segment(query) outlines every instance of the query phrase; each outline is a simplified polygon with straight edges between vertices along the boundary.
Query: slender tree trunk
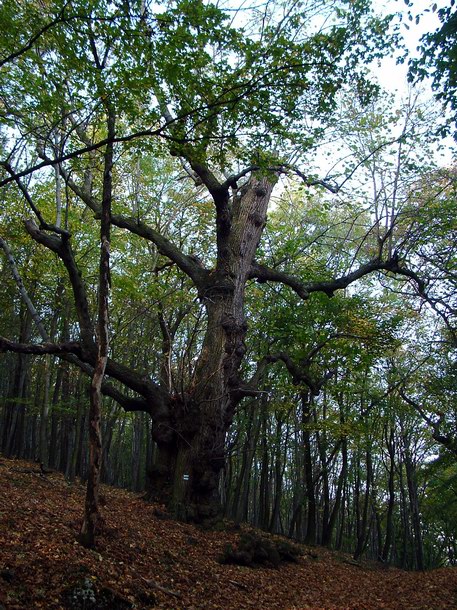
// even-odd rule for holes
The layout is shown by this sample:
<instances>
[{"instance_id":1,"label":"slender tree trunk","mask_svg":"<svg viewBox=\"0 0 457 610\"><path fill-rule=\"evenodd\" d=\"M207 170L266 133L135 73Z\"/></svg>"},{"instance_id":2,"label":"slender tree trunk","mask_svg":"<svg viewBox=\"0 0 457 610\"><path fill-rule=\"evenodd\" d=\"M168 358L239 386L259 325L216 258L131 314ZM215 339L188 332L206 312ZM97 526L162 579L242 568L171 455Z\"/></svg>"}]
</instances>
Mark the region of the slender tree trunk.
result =
<instances>
[{"instance_id":1,"label":"slender tree trunk","mask_svg":"<svg viewBox=\"0 0 457 610\"><path fill-rule=\"evenodd\" d=\"M358 518L357 535L357 542L354 554L354 559L358 560L364 551L368 540L369 532L369 512L371 497L371 487L373 475L372 468L372 459L371 448L367 448L366 453L366 482L362 513L362 519Z\"/></svg>"},{"instance_id":2,"label":"slender tree trunk","mask_svg":"<svg viewBox=\"0 0 457 610\"><path fill-rule=\"evenodd\" d=\"M313 463L311 449L311 436L309 427L311 422L311 417L310 398L309 391L301 393L302 419L303 428L304 458L305 484L306 488L307 508L307 527L305 537L304 544L312 545L316 544L317 526L317 506L315 494L313 471Z\"/></svg>"},{"instance_id":3,"label":"slender tree trunk","mask_svg":"<svg viewBox=\"0 0 457 610\"><path fill-rule=\"evenodd\" d=\"M64 367L68 365L64 362L58 363L51 404L52 402L51 411L51 426L49 442L49 455L48 462L53 469L58 467L57 459L58 457L57 447L58 443L58 420L57 407L62 386L62 382L64 371Z\"/></svg>"},{"instance_id":4,"label":"slender tree trunk","mask_svg":"<svg viewBox=\"0 0 457 610\"><path fill-rule=\"evenodd\" d=\"M274 478L274 485L273 508L269 528L269 532L276 533L280 531L280 509L282 497L283 470L282 463L281 441L283 421L282 421L281 417L277 416L277 421L275 439Z\"/></svg>"},{"instance_id":5,"label":"slender tree trunk","mask_svg":"<svg viewBox=\"0 0 457 610\"><path fill-rule=\"evenodd\" d=\"M103 196L101 218L100 239L101 245L100 252L97 339L98 351L90 391L89 428L89 469L85 503L85 510L83 522L80 533L80 542L87 547L94 547L95 539L99 517L99 486L101 470L102 450L102 444L100 424L101 416L102 397L101 388L108 358L109 342L109 309L108 305L110 280L110 240L112 189L113 143L109 142L106 148L104 158ZM115 131L115 116L109 100L107 104L108 116L108 136L113 139Z\"/></svg>"},{"instance_id":6,"label":"slender tree trunk","mask_svg":"<svg viewBox=\"0 0 457 610\"><path fill-rule=\"evenodd\" d=\"M75 480L76 474L79 468L81 455L82 438L84 434L85 415L84 400L83 402L84 391L82 397L78 390L76 397L77 401L77 411L75 416L74 431L74 441L68 472L68 480L72 482Z\"/></svg>"},{"instance_id":7,"label":"slender tree trunk","mask_svg":"<svg viewBox=\"0 0 457 610\"><path fill-rule=\"evenodd\" d=\"M424 570L423 544L420 517L418 494L415 467L411 453L409 436L404 426L402 418L400 418L400 423L402 435L404 454L404 458L407 481L412 524L414 535L414 543L416 566L418 570Z\"/></svg>"},{"instance_id":8,"label":"slender tree trunk","mask_svg":"<svg viewBox=\"0 0 457 610\"><path fill-rule=\"evenodd\" d=\"M395 453L394 428L391 426L388 440L386 433L386 438L389 457L388 486L389 497L386 517L385 538L381 553L381 561L385 563L388 561L393 538L393 518L395 502Z\"/></svg>"},{"instance_id":9,"label":"slender tree trunk","mask_svg":"<svg viewBox=\"0 0 457 610\"><path fill-rule=\"evenodd\" d=\"M3 451L6 456L20 456L22 450L24 438L25 408L25 400L27 392L27 383L29 364L29 356L22 354L18 354L17 357L14 378L10 396L7 402L8 412L3 433ZM21 324L19 338L20 342L25 342L29 341L31 332L31 313L21 304Z\"/></svg>"},{"instance_id":10,"label":"slender tree trunk","mask_svg":"<svg viewBox=\"0 0 457 610\"><path fill-rule=\"evenodd\" d=\"M262 402L261 419L261 464L260 475L259 498L259 527L265 530L268 529L270 510L269 457L267 434L268 436L267 407L266 402Z\"/></svg>"},{"instance_id":11,"label":"slender tree trunk","mask_svg":"<svg viewBox=\"0 0 457 610\"><path fill-rule=\"evenodd\" d=\"M39 444L39 460L44 466L48 466L48 458L49 454L48 447L49 438L48 437L48 422L50 398L51 368L51 358L48 354L45 358L44 387L44 393L40 413Z\"/></svg>"},{"instance_id":12,"label":"slender tree trunk","mask_svg":"<svg viewBox=\"0 0 457 610\"><path fill-rule=\"evenodd\" d=\"M342 501L344 487L346 483L347 473L347 440L345 437L342 441L342 465L338 480L338 481L334 504L327 524L323 531L322 538L322 544L325 546L329 546L332 541L332 537L335 527L336 522L340 512Z\"/></svg>"},{"instance_id":13,"label":"slender tree trunk","mask_svg":"<svg viewBox=\"0 0 457 610\"><path fill-rule=\"evenodd\" d=\"M256 403L250 403L248 407L248 423L246 431L246 438L243 446L241 468L234 494L233 503L232 514L237 522L248 521L249 491L249 485L251 478L251 474L252 462L254 457L256 444L258 439L260 421L256 414Z\"/></svg>"}]
</instances>

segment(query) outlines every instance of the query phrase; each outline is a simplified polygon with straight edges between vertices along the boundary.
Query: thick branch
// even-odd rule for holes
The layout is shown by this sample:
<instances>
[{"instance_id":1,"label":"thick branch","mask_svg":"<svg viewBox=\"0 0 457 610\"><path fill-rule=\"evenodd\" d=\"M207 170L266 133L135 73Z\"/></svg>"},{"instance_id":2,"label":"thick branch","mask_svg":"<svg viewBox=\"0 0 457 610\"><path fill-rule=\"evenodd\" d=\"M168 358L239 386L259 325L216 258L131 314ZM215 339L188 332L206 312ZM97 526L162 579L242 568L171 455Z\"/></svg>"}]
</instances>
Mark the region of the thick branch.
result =
<instances>
[{"instance_id":1,"label":"thick branch","mask_svg":"<svg viewBox=\"0 0 457 610\"><path fill-rule=\"evenodd\" d=\"M26 229L34 239L58 254L64 263L70 275L81 332L82 345L84 349L84 361L94 367L96 354L95 345L93 340L94 332L92 323L89 313L87 297L82 279L78 269L68 240L53 235L49 235L42 231L31 221L26 221ZM108 375L117 379L128 387L144 396L157 397L158 387L150 381L125 366L108 359L106 371Z\"/></svg>"},{"instance_id":2,"label":"thick branch","mask_svg":"<svg viewBox=\"0 0 457 610\"><path fill-rule=\"evenodd\" d=\"M28 344L11 341L3 337L0 337L0 353L9 352L40 355L49 354L54 354L58 355L71 353L80 356L82 353L82 349L80 343L76 342L68 342L57 344L47 342L39 344Z\"/></svg>"},{"instance_id":3,"label":"thick branch","mask_svg":"<svg viewBox=\"0 0 457 610\"><path fill-rule=\"evenodd\" d=\"M228 241L232 225L232 212L230 204L230 198L229 187L225 184L221 184L207 166L193 161L190 155L187 159L192 168L199 177L208 190L212 197L216 208L216 232L218 259L219 262L226 260L228 252Z\"/></svg>"},{"instance_id":4,"label":"thick branch","mask_svg":"<svg viewBox=\"0 0 457 610\"><path fill-rule=\"evenodd\" d=\"M40 229L51 231L63 235L68 236L70 235L68 231L62 229L56 225L47 223L44 219L40 211L35 205L27 189L22 182L16 175L10 164L6 163L3 163L3 167L13 176L17 184L25 199L37 218L40 224Z\"/></svg>"},{"instance_id":5,"label":"thick branch","mask_svg":"<svg viewBox=\"0 0 457 610\"><path fill-rule=\"evenodd\" d=\"M111 220L112 224L150 241L156 245L160 253L168 258L176 264L178 268L191 278L197 288L202 287L208 272L199 264L197 264L193 258L186 255L169 240L161 234L142 222L135 218L121 215L112 215ZM61 173L71 190L98 216L101 214L101 207L97 200L73 181L65 170L61 167Z\"/></svg>"},{"instance_id":6,"label":"thick branch","mask_svg":"<svg viewBox=\"0 0 457 610\"><path fill-rule=\"evenodd\" d=\"M224 187L218 180L215 175L211 172L207 166L193 161L192 158L186 158L193 170L198 175L202 182L207 188L214 200L217 206L218 201L222 198L228 197L228 187Z\"/></svg>"},{"instance_id":7,"label":"thick branch","mask_svg":"<svg viewBox=\"0 0 457 610\"><path fill-rule=\"evenodd\" d=\"M157 385L118 363L108 360L106 371L108 375L118 380L131 389L139 393L142 397L128 397L108 382L102 383L102 392L115 400L127 411L140 411L147 412L154 416L159 416L165 412L168 395L160 390ZM53 354L66 361L76 365L88 375L93 376L93 364L82 360L87 355L79 342L68 342L57 344L47 342L39 344L28 344L11 341L0 336L0 353L10 352L37 355Z\"/></svg>"},{"instance_id":8,"label":"thick branch","mask_svg":"<svg viewBox=\"0 0 457 610\"><path fill-rule=\"evenodd\" d=\"M432 435L433 439L444 446L457 456L457 443L456 439L441 433L440 426L444 416L442 413L437 421L432 420L425 412L418 403L406 395L402 388L399 393L403 400L408 404L414 408L433 430Z\"/></svg>"},{"instance_id":9,"label":"thick branch","mask_svg":"<svg viewBox=\"0 0 457 610\"><path fill-rule=\"evenodd\" d=\"M293 276L257 263L253 261L248 278L251 279L255 279L260 283L264 283L269 281L281 283L290 287L303 299L308 299L309 294L305 287L305 284Z\"/></svg>"},{"instance_id":10,"label":"thick branch","mask_svg":"<svg viewBox=\"0 0 457 610\"><path fill-rule=\"evenodd\" d=\"M280 352L276 354L267 356L266 361L272 363L282 361L286 367L292 378L294 384L297 385L303 383L309 388L312 394L316 396L319 395L321 387L325 380L318 382L314 381L310 376L307 367L302 367L295 364L287 353L283 352Z\"/></svg>"},{"instance_id":11,"label":"thick branch","mask_svg":"<svg viewBox=\"0 0 457 610\"><path fill-rule=\"evenodd\" d=\"M33 239L53 251L60 257L66 268L69 275L73 291L76 309L80 326L81 338L85 349L94 349L94 330L89 310L89 306L84 284L80 273L75 261L69 240L66 236L58 237L55 235L49 235L37 227L33 221L29 220L24 222L26 229Z\"/></svg>"},{"instance_id":12,"label":"thick branch","mask_svg":"<svg viewBox=\"0 0 457 610\"><path fill-rule=\"evenodd\" d=\"M208 271L199 264L191 257L186 255L170 241L158 232L153 229L142 222L139 222L135 219L119 215L112 215L112 221L113 225L127 230L154 243L157 247L160 253L174 262L180 270L190 277L198 289L203 287L207 278Z\"/></svg>"},{"instance_id":13,"label":"thick branch","mask_svg":"<svg viewBox=\"0 0 457 610\"><path fill-rule=\"evenodd\" d=\"M335 184L331 184L327 181L322 179L311 179L300 170L294 166L289 164L279 163L278 165L265 168L270 172L278 174L296 174L308 187L317 186L321 186L332 193L337 194L341 187ZM245 168L236 174L228 176L225 181L221 184L221 188L238 188L238 181L242 178L251 173L263 168L259 165L252 165Z\"/></svg>"},{"instance_id":14,"label":"thick branch","mask_svg":"<svg viewBox=\"0 0 457 610\"><path fill-rule=\"evenodd\" d=\"M412 271L401 266L397 257L393 256L390 260L384 261L376 258L360 266L359 268L352 272L329 281L305 283L286 273L266 267L257 263L253 263L249 277L251 279L255 279L261 283L269 281L278 282L291 287L302 299L307 299L310 293L315 292L322 292L331 298L337 290L344 289L352 283L373 272L378 271L386 271L405 276L412 279L416 282L419 294L423 294L425 287L424 282Z\"/></svg>"},{"instance_id":15,"label":"thick branch","mask_svg":"<svg viewBox=\"0 0 457 610\"><path fill-rule=\"evenodd\" d=\"M162 397L157 403L151 400L151 396L145 397L131 397L124 394L110 383L104 380L101 387L101 390L103 394L112 398L127 411L138 411L153 414L155 410L161 411L163 408L163 401ZM93 367L89 364L83 361L75 355L70 354L68 355L60 355L59 357L79 367L84 372L92 378L93 373Z\"/></svg>"},{"instance_id":16,"label":"thick branch","mask_svg":"<svg viewBox=\"0 0 457 610\"><path fill-rule=\"evenodd\" d=\"M324 292L327 296L332 297L335 291L347 288L352 283L375 271L388 271L403 275L410 275L409 271L400 267L398 259L394 257L386 261L376 258L362 265L357 269L350 273L335 279L334 280L305 284L305 288L308 293L315 292Z\"/></svg>"}]
</instances>

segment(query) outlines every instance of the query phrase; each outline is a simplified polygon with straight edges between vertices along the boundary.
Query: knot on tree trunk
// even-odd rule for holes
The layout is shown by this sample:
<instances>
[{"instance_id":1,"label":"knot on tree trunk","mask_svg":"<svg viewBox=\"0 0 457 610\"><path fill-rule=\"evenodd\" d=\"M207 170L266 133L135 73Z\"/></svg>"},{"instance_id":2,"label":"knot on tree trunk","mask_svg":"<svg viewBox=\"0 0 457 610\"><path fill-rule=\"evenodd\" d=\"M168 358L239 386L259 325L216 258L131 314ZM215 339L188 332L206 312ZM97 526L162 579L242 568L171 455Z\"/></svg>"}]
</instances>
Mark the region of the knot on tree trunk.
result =
<instances>
[{"instance_id":1,"label":"knot on tree trunk","mask_svg":"<svg viewBox=\"0 0 457 610\"><path fill-rule=\"evenodd\" d=\"M249 219L256 227L261 227L265 226L266 222L266 216L258 212L253 212L249 215Z\"/></svg>"},{"instance_id":2,"label":"knot on tree trunk","mask_svg":"<svg viewBox=\"0 0 457 610\"><path fill-rule=\"evenodd\" d=\"M216 270L210 273L209 278L200 291L199 296L201 300L209 300L224 299L229 295L233 294L235 287L234 282L228 273L223 272Z\"/></svg>"},{"instance_id":3,"label":"knot on tree trunk","mask_svg":"<svg viewBox=\"0 0 457 610\"><path fill-rule=\"evenodd\" d=\"M259 197L263 197L266 196L267 192L265 188L259 185L257 185L254 189L255 194Z\"/></svg>"},{"instance_id":4,"label":"knot on tree trunk","mask_svg":"<svg viewBox=\"0 0 457 610\"><path fill-rule=\"evenodd\" d=\"M247 331L248 325L246 319L243 319L241 322L232 314L227 313L223 315L221 322L223 328L226 332L238 334L238 333L243 334Z\"/></svg>"}]
</instances>

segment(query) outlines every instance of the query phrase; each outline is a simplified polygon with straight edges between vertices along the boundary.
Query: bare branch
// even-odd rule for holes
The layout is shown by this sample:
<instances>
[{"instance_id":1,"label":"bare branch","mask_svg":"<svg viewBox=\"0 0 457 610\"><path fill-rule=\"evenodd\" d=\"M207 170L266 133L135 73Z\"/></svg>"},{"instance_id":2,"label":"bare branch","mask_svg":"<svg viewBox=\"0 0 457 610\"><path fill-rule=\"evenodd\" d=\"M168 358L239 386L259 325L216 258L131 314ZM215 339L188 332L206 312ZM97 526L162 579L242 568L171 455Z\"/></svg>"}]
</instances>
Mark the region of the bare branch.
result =
<instances>
[{"instance_id":1,"label":"bare branch","mask_svg":"<svg viewBox=\"0 0 457 610\"><path fill-rule=\"evenodd\" d=\"M202 287L206 279L208 272L202 265L197 263L194 258L186 255L168 239L158 232L136 218L122 215L112 215L111 220L113 225L127 230L155 244L161 254L165 256L175 263L183 272L191 278L197 288ZM84 189L77 185L65 170L61 167L61 173L71 190L99 217L101 210L99 202Z\"/></svg>"},{"instance_id":2,"label":"bare branch","mask_svg":"<svg viewBox=\"0 0 457 610\"><path fill-rule=\"evenodd\" d=\"M85 349L94 349L94 330L92 321L89 310L89 305L84 284L75 260L69 239L65 236L59 237L55 235L49 235L37 227L33 221L29 220L25 222L26 229L32 238L57 254L65 265L72 285L76 309L80 326L81 338Z\"/></svg>"},{"instance_id":3,"label":"bare branch","mask_svg":"<svg viewBox=\"0 0 457 610\"><path fill-rule=\"evenodd\" d=\"M2 163L2 165L6 170L14 179L19 188L28 204L40 223L40 228L45 230L52 231L58 234L69 236L69 232L62 229L54 224L50 224L46 222L38 209L35 205L27 189L14 171L12 167L9 163Z\"/></svg>"},{"instance_id":4,"label":"bare branch","mask_svg":"<svg viewBox=\"0 0 457 610\"><path fill-rule=\"evenodd\" d=\"M286 273L266 267L257 263L252 263L249 279L255 279L261 283L269 281L278 282L290 287L303 299L307 299L312 292L322 292L331 298L337 290L344 289L352 283L373 272L378 271L386 271L405 276L414 280L418 288L418 291L421 295L425 289L425 283L419 278L417 274L405 267L401 266L398 257L394 255L393 257L385 261L376 258L362 265L354 271L333 280L308 283L303 282L292 276Z\"/></svg>"},{"instance_id":5,"label":"bare branch","mask_svg":"<svg viewBox=\"0 0 457 610\"><path fill-rule=\"evenodd\" d=\"M440 430L441 423L444 418L444 414L440 414L439 419L435 421L429 417L418 403L406 395L403 389L399 389L399 394L405 402L414 408L433 430L432 434L432 438L456 455L457 455L457 439L450 436L442 434Z\"/></svg>"},{"instance_id":6,"label":"bare branch","mask_svg":"<svg viewBox=\"0 0 457 610\"><path fill-rule=\"evenodd\" d=\"M257 263L253 261L248 278L251 279L255 279L260 283L264 283L269 281L281 283L290 287L303 299L305 300L309 297L309 293L302 282L293 276Z\"/></svg>"},{"instance_id":7,"label":"bare branch","mask_svg":"<svg viewBox=\"0 0 457 610\"><path fill-rule=\"evenodd\" d=\"M22 55L32 48L32 47L37 40L50 29L59 23L65 22L72 18L75 18L75 16L69 17L64 18L64 13L66 6L64 6L58 14L57 17L41 28L37 33L32 36L26 44L16 51L12 53L0 60L0 68Z\"/></svg>"},{"instance_id":8,"label":"bare branch","mask_svg":"<svg viewBox=\"0 0 457 610\"><path fill-rule=\"evenodd\" d=\"M47 342L39 344L28 344L11 341L3 337L0 337L0 352L10 352L39 355L48 354L71 354L81 355L82 351L80 343L76 342L68 342L57 344Z\"/></svg>"}]
</instances>

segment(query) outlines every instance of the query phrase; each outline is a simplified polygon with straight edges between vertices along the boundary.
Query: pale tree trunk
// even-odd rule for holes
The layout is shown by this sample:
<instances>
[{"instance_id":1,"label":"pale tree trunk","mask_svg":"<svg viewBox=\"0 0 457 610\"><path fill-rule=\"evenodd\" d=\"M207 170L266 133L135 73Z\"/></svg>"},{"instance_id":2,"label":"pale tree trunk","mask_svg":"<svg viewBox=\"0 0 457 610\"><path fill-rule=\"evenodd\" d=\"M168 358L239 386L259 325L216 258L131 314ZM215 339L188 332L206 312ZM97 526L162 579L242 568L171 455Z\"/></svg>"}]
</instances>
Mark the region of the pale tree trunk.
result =
<instances>
[{"instance_id":1,"label":"pale tree trunk","mask_svg":"<svg viewBox=\"0 0 457 610\"><path fill-rule=\"evenodd\" d=\"M371 447L367 447L366 452L366 483L361 520L360 517L360 513L357 522L357 539L356 548L353 556L355 560L359 560L366 547L370 531L369 512L371 501L373 477L372 458ZM360 473L360 461L358 467Z\"/></svg>"},{"instance_id":2,"label":"pale tree trunk","mask_svg":"<svg viewBox=\"0 0 457 610\"><path fill-rule=\"evenodd\" d=\"M51 368L51 357L46 354L45 359L44 386L44 393L43 400L41 405L40 414L39 441L39 459L43 466L48 466L48 423L50 399Z\"/></svg>"},{"instance_id":3,"label":"pale tree trunk","mask_svg":"<svg viewBox=\"0 0 457 610\"><path fill-rule=\"evenodd\" d=\"M27 308L29 314L33 320L40 335L42 340L46 342L51 340L36 309L25 287L19 272L13 255L7 243L0 237L0 247L4 252L10 266L11 272L19 290L21 297ZM39 459L45 465L47 465L47 457L48 453L47 440L47 426L49 406L50 378L50 355L45 355L45 387L43 403L41 407L40 420L39 443ZM20 361L26 357L19 356Z\"/></svg>"},{"instance_id":4,"label":"pale tree trunk","mask_svg":"<svg viewBox=\"0 0 457 610\"><path fill-rule=\"evenodd\" d=\"M312 545L316 544L317 528L317 507L315 493L315 487L313 473L313 462L311 448L311 436L309 427L311 422L310 394L308 390L301 393L302 420L303 428L303 439L304 461L305 481L307 504L307 525L305 537L305 544Z\"/></svg>"},{"instance_id":5,"label":"pale tree trunk","mask_svg":"<svg viewBox=\"0 0 457 610\"><path fill-rule=\"evenodd\" d=\"M101 389L108 357L109 343L109 310L108 305L110 281L110 269L109 265L110 251L111 210L112 192L113 145L111 141L107 146L104 157L103 197L101 217L100 239L101 243L100 252L99 281L97 337L97 355L90 390L89 429L89 468L85 504L84 517L79 537L81 543L87 547L94 547L96 533L100 515L99 506L99 489L102 455L102 444L100 423L101 419L102 394ZM108 102L108 136L113 139L115 126L114 113Z\"/></svg>"}]
</instances>

